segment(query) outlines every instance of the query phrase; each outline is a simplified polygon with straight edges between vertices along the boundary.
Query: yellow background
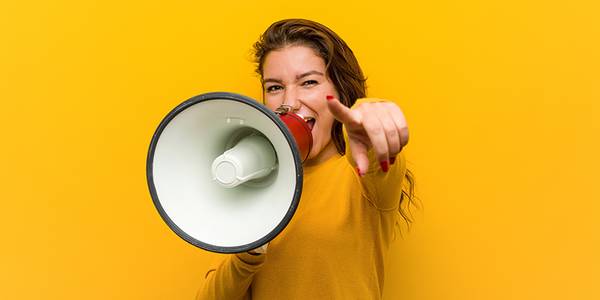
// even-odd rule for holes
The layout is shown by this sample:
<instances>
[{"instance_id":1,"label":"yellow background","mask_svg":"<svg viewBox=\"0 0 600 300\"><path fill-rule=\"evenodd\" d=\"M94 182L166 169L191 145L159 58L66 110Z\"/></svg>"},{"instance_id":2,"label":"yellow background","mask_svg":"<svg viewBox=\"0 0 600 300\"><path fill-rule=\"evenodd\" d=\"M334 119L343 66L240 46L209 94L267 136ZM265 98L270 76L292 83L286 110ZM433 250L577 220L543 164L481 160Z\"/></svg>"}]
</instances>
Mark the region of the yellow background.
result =
<instances>
[{"instance_id":1,"label":"yellow background","mask_svg":"<svg viewBox=\"0 0 600 300\"><path fill-rule=\"evenodd\" d=\"M249 57L251 44L271 22L288 17L302 17L320 21L334 29L351 45L369 78L370 96L397 100L407 115L412 135L406 156L417 177L423 209L414 214L417 221L405 238L394 244L385 289L385 299L600 299L600 204L599 177L600 85L599 8L595 1L418 1L378 2L215 1L3 1L0 5L0 71L1 123L0 172L1 196L0 299L191 299L212 256L184 242L169 230L155 211L146 186L145 161L149 140L159 121L173 107L191 96L210 91L231 91L258 98L261 91Z\"/></svg>"}]
</instances>

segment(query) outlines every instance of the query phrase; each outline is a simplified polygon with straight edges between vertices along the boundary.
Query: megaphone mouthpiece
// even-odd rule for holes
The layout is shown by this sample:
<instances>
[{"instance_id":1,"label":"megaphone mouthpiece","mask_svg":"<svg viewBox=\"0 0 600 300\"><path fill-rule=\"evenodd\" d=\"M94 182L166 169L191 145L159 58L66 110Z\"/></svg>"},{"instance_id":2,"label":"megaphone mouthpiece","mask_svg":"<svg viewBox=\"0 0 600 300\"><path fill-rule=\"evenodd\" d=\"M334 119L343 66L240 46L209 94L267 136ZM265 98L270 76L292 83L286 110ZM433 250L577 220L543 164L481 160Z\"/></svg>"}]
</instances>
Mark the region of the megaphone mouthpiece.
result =
<instances>
[{"instance_id":1,"label":"megaphone mouthpiece","mask_svg":"<svg viewBox=\"0 0 600 300\"><path fill-rule=\"evenodd\" d=\"M264 137L255 133L243 138L233 147L215 159L212 165L212 172L214 180L223 186L229 188L233 188L250 180L259 179L268 175L276 166L276 154L271 143Z\"/></svg>"}]
</instances>

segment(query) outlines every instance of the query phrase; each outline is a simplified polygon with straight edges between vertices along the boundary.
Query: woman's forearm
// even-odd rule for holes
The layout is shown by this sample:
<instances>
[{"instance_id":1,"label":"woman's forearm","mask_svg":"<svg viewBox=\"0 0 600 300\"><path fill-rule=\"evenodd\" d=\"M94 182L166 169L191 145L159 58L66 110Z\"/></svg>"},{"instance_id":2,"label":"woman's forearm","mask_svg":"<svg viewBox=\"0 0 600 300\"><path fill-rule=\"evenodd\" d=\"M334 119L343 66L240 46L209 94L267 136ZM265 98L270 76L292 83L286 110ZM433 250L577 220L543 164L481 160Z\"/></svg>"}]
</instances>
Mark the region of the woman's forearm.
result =
<instances>
[{"instance_id":1,"label":"woman's forearm","mask_svg":"<svg viewBox=\"0 0 600 300\"><path fill-rule=\"evenodd\" d=\"M197 294L196 300L223 299L247 299L249 294L249 288L252 282L254 275L261 267L265 259L266 254L254 255L247 253L241 253L228 256L217 268L209 270L206 274L204 282Z\"/></svg>"}]
</instances>

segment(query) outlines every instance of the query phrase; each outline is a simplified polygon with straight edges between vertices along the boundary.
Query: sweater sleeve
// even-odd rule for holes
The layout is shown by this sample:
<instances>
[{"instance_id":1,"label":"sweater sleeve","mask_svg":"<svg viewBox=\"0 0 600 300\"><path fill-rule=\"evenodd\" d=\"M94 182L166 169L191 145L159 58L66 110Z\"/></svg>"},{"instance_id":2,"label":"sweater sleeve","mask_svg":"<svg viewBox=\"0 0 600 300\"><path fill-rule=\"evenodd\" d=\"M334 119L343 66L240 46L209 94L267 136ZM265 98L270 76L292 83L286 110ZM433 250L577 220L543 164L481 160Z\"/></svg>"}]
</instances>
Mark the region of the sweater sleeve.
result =
<instances>
[{"instance_id":1,"label":"sweater sleeve","mask_svg":"<svg viewBox=\"0 0 600 300\"><path fill-rule=\"evenodd\" d=\"M196 300L229 299L235 300L250 299L250 293L249 289L255 273L261 268L265 260L266 254L256 255L252 255L245 252L226 256L216 268L212 268L207 271L203 284L197 293Z\"/></svg>"},{"instance_id":2,"label":"sweater sleeve","mask_svg":"<svg viewBox=\"0 0 600 300\"><path fill-rule=\"evenodd\" d=\"M402 182L406 172L406 163L403 151L397 154L394 165L390 165L388 172L382 172L375 152L372 147L368 152L369 166L364 176L359 177L363 195L367 200L379 210L388 211L398 210L400 199L402 192ZM348 142L348 136L345 127L343 129L344 139L346 143L346 157L349 163L356 169L356 165ZM377 99L364 98L357 100L353 107L362 103L380 101Z\"/></svg>"}]
</instances>

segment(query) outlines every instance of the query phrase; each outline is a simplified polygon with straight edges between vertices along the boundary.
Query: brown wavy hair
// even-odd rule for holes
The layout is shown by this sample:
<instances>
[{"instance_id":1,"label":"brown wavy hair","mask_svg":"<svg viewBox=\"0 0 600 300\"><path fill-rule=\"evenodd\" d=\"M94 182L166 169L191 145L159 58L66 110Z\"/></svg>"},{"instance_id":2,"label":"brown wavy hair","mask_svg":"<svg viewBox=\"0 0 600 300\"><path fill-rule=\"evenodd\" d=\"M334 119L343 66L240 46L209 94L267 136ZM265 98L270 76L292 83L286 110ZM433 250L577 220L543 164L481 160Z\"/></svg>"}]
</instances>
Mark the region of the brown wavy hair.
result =
<instances>
[{"instance_id":1,"label":"brown wavy hair","mask_svg":"<svg viewBox=\"0 0 600 300\"><path fill-rule=\"evenodd\" d=\"M262 81L264 61L268 53L289 46L300 45L310 47L325 61L327 74L332 81L339 95L340 102L351 108L357 99L366 97L366 78L352 50L337 34L327 27L319 23L303 19L285 19L274 23L267 28L254 45L254 58L257 65L256 70ZM399 212L407 223L413 222L411 218L402 208L405 199L414 204L415 196L415 182L413 173L407 169L400 201ZM341 155L345 154L346 147L342 131L342 124L335 119L331 133L331 137L338 151ZM263 86L263 96L265 91Z\"/></svg>"}]
</instances>

